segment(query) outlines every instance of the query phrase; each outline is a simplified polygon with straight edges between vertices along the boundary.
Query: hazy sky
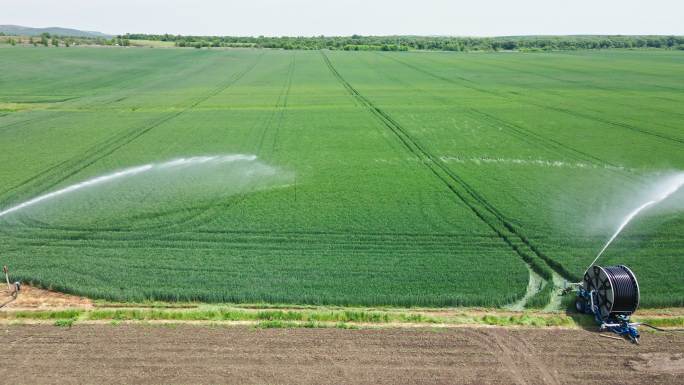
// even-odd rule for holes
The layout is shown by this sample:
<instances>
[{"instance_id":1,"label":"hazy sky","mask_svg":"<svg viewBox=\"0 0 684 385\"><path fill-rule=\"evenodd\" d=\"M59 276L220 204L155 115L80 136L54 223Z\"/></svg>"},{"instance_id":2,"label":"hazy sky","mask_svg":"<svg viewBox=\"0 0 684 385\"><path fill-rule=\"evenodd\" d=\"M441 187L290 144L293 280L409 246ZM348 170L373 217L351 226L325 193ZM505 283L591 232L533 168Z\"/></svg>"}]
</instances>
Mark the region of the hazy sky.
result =
<instances>
[{"instance_id":1,"label":"hazy sky","mask_svg":"<svg viewBox=\"0 0 684 385\"><path fill-rule=\"evenodd\" d=\"M370 34L380 35L397 34L489 36L500 35L556 34L684 34L684 0L451 0L422 0L418 1L390 0L238 0L123 0L111 1L89 0L0 0L0 24L15 24L36 27L58 26L99 31L114 34L129 32L220 35L288 35L292 36Z\"/></svg>"}]
</instances>

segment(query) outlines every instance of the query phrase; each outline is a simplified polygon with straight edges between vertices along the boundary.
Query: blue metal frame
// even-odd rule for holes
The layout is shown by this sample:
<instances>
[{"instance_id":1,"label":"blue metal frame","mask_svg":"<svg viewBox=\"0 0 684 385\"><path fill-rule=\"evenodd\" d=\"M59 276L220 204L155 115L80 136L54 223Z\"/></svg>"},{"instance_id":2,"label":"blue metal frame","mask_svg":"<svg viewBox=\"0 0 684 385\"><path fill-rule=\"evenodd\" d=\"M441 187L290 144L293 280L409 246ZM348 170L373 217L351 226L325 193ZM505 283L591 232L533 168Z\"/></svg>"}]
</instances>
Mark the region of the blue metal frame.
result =
<instances>
[{"instance_id":1,"label":"blue metal frame","mask_svg":"<svg viewBox=\"0 0 684 385\"><path fill-rule=\"evenodd\" d=\"M583 308L585 314L593 314L596 321L600 326L601 330L609 330L621 336L629 338L634 343L638 343L640 335L637 328L639 324L630 322L630 316L623 314L610 315L606 318L602 317L600 310L596 304L596 293L593 291L588 291L581 287L580 286L577 292L577 297L585 302Z\"/></svg>"}]
</instances>

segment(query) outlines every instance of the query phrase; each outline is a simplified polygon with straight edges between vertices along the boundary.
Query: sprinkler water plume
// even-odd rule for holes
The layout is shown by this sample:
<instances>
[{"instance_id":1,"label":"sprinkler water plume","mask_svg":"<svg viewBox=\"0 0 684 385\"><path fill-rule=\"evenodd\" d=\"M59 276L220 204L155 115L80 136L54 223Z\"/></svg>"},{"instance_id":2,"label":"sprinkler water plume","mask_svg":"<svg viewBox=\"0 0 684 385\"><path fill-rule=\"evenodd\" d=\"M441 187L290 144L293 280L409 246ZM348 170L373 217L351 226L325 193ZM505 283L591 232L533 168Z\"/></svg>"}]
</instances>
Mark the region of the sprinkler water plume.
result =
<instances>
[{"instance_id":1,"label":"sprinkler water plume","mask_svg":"<svg viewBox=\"0 0 684 385\"><path fill-rule=\"evenodd\" d=\"M622 221L615 232L609 239L592 262L587 269L591 268L606 250L630 222L643 211L650 207L654 206L670 197L678 191L684 184L684 173L678 173L664 181L651 196L649 196L648 200L629 213Z\"/></svg>"},{"instance_id":2,"label":"sprinkler water plume","mask_svg":"<svg viewBox=\"0 0 684 385\"><path fill-rule=\"evenodd\" d=\"M638 328L642 324L638 322L632 322L631 317L640 305L640 290L636 275L626 265L604 266L594 265L607 249L633 219L646 210L664 201L676 193L684 184L684 173L679 172L656 184L646 199L624 217L615 231L586 270L582 282L574 285L576 289L575 307L578 312L592 315L602 331L610 331L630 340L634 343L639 343L640 335Z\"/></svg>"},{"instance_id":3,"label":"sprinkler water plume","mask_svg":"<svg viewBox=\"0 0 684 385\"><path fill-rule=\"evenodd\" d=\"M236 162L254 162L258 158L254 155L234 154L230 155L202 156L176 159L161 163L152 163L125 169L117 172L95 177L37 197L0 211L0 218L24 209L55 198L81 190L97 186L121 179L126 178L156 170L180 170L186 167L202 165L217 165Z\"/></svg>"}]
</instances>

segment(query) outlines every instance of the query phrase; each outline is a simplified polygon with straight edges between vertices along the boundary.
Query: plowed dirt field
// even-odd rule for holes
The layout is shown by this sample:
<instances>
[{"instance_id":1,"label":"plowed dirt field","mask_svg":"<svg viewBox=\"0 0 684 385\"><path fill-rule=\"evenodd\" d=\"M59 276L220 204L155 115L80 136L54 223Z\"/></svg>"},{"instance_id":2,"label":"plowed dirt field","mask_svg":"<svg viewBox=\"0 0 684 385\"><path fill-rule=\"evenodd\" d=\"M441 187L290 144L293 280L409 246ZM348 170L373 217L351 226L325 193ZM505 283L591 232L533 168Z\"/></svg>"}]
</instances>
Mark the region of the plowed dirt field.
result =
<instances>
[{"instance_id":1,"label":"plowed dirt field","mask_svg":"<svg viewBox=\"0 0 684 385\"><path fill-rule=\"evenodd\" d=\"M130 384L175 383L286 384L619 384L684 384L684 334L645 334L639 346L601 336L597 333L581 330L481 328L352 330L330 329L258 329L243 327L176 325L175 326L123 325L77 325L69 329L46 325L3 325L0 374L3 383L126 383Z\"/></svg>"}]
</instances>

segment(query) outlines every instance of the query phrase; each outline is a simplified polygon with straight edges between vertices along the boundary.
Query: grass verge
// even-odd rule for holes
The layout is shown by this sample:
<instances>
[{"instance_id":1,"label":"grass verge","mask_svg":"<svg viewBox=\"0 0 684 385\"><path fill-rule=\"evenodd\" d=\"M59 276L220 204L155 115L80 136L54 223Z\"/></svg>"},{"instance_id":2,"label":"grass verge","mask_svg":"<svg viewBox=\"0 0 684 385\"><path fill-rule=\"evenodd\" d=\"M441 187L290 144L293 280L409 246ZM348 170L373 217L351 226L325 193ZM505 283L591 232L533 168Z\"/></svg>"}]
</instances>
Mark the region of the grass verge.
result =
<instances>
[{"instance_id":1,"label":"grass verge","mask_svg":"<svg viewBox=\"0 0 684 385\"><path fill-rule=\"evenodd\" d=\"M335 310L327 311L303 310L254 310L227 308L219 308L215 309L166 310L158 309L98 309L90 311L85 314L85 319L94 320L148 321L155 320L196 321L287 321L310 322L346 322L369 323L388 323L392 322L415 323L436 323L443 322L443 320L418 313L406 313L352 310L339 311Z\"/></svg>"},{"instance_id":2,"label":"grass verge","mask_svg":"<svg viewBox=\"0 0 684 385\"><path fill-rule=\"evenodd\" d=\"M0 313L1 318L10 321L32 320L37 321L51 321L62 324L66 319L75 322L100 322L107 321L111 324L119 324L123 322L148 322L163 321L221 323L238 322L252 323L259 328L322 327L356 328L377 325L396 326L447 325L451 326L462 325L522 326L535 327L573 327L577 324L572 318L563 314L550 313L546 314L528 312L516 313L486 312L477 310L467 311L441 312L437 315L423 313L415 311L386 311L310 309L295 310L229 308L169 309L143 308L115 309L100 308L91 310L27 311L6 312Z\"/></svg>"}]
</instances>

